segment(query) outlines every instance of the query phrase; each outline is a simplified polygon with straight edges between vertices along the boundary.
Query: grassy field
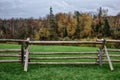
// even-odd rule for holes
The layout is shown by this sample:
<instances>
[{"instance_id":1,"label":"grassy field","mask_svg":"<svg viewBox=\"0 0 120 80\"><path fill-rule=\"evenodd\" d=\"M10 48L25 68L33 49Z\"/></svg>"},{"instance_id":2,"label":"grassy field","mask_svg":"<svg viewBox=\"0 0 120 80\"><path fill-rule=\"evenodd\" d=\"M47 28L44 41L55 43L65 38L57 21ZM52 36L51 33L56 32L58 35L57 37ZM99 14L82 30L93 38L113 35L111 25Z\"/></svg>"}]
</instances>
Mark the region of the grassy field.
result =
<instances>
[{"instance_id":1,"label":"grassy field","mask_svg":"<svg viewBox=\"0 0 120 80\"><path fill-rule=\"evenodd\" d=\"M120 63L118 64L113 64L113 65L115 69L114 71L110 71L109 67L107 63L102 66L102 67L98 65L29 65L29 69L27 73L23 71L23 65L22 65L18 63L0 63L0 80L119 80L120 78ZM66 52L72 52L83 51L81 52L88 51L96 51L97 49L98 48L91 47L87 47L69 46L37 46L33 45L30 47L30 51L32 52L36 51L47 52L51 51L51 52L55 51L56 52L61 52L59 51ZM0 44L0 49L16 48L20 48L20 46L18 45L4 44ZM56 56L60 56L62 55L58 55ZM4 59L2 58L0 57L0 59ZM55 56L57 55L52 55ZM12 52L11 54L13 54ZM74 56L73 54L72 56Z\"/></svg>"}]
</instances>

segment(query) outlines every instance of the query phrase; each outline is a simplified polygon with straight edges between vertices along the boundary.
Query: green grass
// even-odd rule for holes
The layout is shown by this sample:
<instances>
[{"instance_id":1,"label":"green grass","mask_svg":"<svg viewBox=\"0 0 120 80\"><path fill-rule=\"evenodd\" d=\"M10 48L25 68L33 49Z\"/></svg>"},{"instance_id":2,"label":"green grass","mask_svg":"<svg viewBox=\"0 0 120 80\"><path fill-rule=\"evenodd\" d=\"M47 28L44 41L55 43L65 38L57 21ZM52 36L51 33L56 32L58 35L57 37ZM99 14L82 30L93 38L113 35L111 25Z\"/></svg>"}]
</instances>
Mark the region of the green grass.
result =
<instances>
[{"instance_id":1,"label":"green grass","mask_svg":"<svg viewBox=\"0 0 120 80\"><path fill-rule=\"evenodd\" d=\"M98 65L29 65L29 68L27 73L23 71L23 65L22 65L18 63L0 63L0 80L119 80L120 78L120 64L113 64L113 65L115 69L114 71L110 71L109 66L107 63L102 65L102 67ZM99 48L92 47L88 47L70 46L39 46L31 45L30 50L32 52L36 51L37 53L38 51L45 52L61 52L59 51L66 52L75 52L79 51L80 52L95 51ZM7 49L11 48L12 49L16 48L16 49L20 48L20 45L6 44L0 44L0 49ZM55 56L65 56L63 55L52 55ZM66 55L69 56L76 56L74 55ZM43 55L38 55L41 56L45 56ZM2 58L0 57L0 59L4 59ZM46 55L49 56L51 55ZM94 56L93 54L92 56Z\"/></svg>"}]
</instances>

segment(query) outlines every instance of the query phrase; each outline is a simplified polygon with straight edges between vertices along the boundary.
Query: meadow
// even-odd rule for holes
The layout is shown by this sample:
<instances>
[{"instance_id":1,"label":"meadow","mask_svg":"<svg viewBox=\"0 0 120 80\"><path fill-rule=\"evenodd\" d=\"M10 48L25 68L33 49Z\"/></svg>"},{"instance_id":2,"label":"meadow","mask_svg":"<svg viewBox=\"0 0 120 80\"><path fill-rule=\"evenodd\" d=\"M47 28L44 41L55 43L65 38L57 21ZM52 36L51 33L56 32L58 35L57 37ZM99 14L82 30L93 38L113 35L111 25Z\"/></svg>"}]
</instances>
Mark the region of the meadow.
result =
<instances>
[{"instance_id":1,"label":"meadow","mask_svg":"<svg viewBox=\"0 0 120 80\"><path fill-rule=\"evenodd\" d=\"M20 63L0 63L0 80L119 80L120 78L120 63L114 63L113 65L115 69L114 71L110 71L108 63L103 64L102 66L96 65L33 65L29 65L28 72L24 72L23 69L23 65ZM32 52L36 51L47 52L80 52L91 51L95 51L99 48L93 47L89 47L71 46L57 46L59 45L51 46L47 46L31 45L30 47L30 51ZM0 49L12 49L16 48L16 49L20 48L20 45L8 44L0 44ZM1 58L0 56L0 60L5 59L7 58ZM56 56L60 56L62 55L58 55ZM8 59L12 59L14 58L10 58ZM15 53L10 53L13 54ZM55 56L57 55L52 55ZM78 61L80 60L75 60ZM72 56L74 56L73 54ZM32 55L31 57L33 57ZM70 61L72 61L71 59ZM73 61L75 61L74 59ZM89 61L88 59L87 61Z\"/></svg>"}]
</instances>

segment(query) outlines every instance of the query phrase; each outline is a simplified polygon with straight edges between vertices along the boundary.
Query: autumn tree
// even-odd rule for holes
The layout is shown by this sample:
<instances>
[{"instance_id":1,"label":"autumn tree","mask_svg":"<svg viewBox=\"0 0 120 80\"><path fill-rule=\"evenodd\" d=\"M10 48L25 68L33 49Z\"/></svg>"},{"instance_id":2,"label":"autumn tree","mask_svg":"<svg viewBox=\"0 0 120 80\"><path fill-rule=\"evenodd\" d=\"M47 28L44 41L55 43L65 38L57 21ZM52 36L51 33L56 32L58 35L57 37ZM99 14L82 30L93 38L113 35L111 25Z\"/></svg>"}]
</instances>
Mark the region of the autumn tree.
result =
<instances>
[{"instance_id":1,"label":"autumn tree","mask_svg":"<svg viewBox=\"0 0 120 80\"><path fill-rule=\"evenodd\" d=\"M82 14L80 20L81 20L81 24L82 28L81 27L80 37L83 38L90 37L91 35L92 28L91 27L92 23L92 19L89 15L85 14Z\"/></svg>"},{"instance_id":2,"label":"autumn tree","mask_svg":"<svg viewBox=\"0 0 120 80\"><path fill-rule=\"evenodd\" d=\"M57 15L55 16L58 27L58 37L62 37L61 38L65 37L64 32L65 29L66 31L65 22L65 14L63 13L57 13L59 14L55 14Z\"/></svg>"},{"instance_id":3,"label":"autumn tree","mask_svg":"<svg viewBox=\"0 0 120 80\"><path fill-rule=\"evenodd\" d=\"M74 35L76 31L76 20L70 12L66 17L66 23L65 21L66 26L67 34L69 38L74 39Z\"/></svg>"}]
</instances>

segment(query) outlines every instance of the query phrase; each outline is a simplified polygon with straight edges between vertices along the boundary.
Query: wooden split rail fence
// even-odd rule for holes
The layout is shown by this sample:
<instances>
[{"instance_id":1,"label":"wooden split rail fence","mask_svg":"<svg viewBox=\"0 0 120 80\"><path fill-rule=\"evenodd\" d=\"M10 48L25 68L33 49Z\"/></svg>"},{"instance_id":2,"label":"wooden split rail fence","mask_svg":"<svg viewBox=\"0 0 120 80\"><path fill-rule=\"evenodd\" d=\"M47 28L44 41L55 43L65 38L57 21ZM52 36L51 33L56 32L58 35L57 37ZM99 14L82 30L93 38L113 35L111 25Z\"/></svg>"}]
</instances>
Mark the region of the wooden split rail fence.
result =
<instances>
[{"instance_id":1,"label":"wooden split rail fence","mask_svg":"<svg viewBox=\"0 0 120 80\"><path fill-rule=\"evenodd\" d=\"M120 50L120 49L112 49L108 50L106 46L107 43L120 43L120 40L108 40L104 41L106 40L89 41L30 41L29 37L27 40L7 39L0 39L0 43L7 42L15 42L21 45L21 49L0 49L0 57L18 57L17 60L0 60L0 63L9 62L19 62L23 64L24 66L24 71L27 71L28 69L28 65L31 64L72 64L76 65L81 64L99 64L101 66L106 62L108 62L111 70L114 70L112 62L120 62L120 60L113 60L110 58L115 57L115 58L118 57L119 59L120 55L120 54L116 55L116 54L109 55L108 51L109 52L118 52L119 54ZM99 45L99 46L98 50L91 52L30 52L29 48L32 44L36 45L40 44L38 45L73 45L86 44L90 44ZM76 61L60 61L62 60L74 60L72 59L76 59ZM18 53L16 54L11 54L11 52ZM52 57L50 56L44 56L46 55L53 55ZM60 55L56 57L55 55ZM8 53L10 54L5 54ZM63 55L65 56L60 56ZM43 56L41 56L42 54ZM81 58L81 62L80 60ZM57 61L58 59L59 61ZM71 55L73 56L70 56ZM55 61L52 61L53 60Z\"/></svg>"},{"instance_id":2,"label":"wooden split rail fence","mask_svg":"<svg viewBox=\"0 0 120 80\"><path fill-rule=\"evenodd\" d=\"M2 57L6 57L4 61L3 59L1 60L0 61L0 63L3 63L8 62L6 63L11 62L19 62L23 64L24 62L24 47L25 45L24 44L28 41L24 40L10 39L0 39L0 43L14 42L20 44L21 46L21 48L20 49L0 49L0 58ZM10 59L6 59L8 58L11 57L13 57L18 58L13 60L12 58ZM12 46L10 47L12 48ZM13 55L13 53L14 53L14 54ZM12 59L12 60L11 61L11 59Z\"/></svg>"}]
</instances>

